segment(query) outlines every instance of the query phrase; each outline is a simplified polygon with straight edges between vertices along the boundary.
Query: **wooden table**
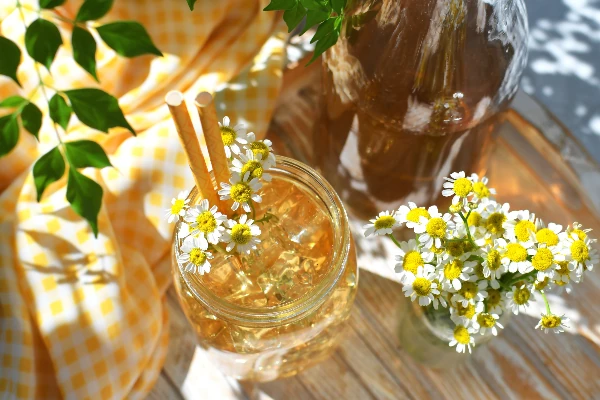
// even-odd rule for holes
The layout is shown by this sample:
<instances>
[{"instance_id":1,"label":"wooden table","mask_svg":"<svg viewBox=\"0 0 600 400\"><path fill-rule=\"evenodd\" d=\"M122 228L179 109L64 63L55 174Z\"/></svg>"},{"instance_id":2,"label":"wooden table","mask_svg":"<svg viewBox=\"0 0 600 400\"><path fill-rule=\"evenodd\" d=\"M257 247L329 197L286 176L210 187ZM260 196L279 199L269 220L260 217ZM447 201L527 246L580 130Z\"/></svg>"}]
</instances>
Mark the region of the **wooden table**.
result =
<instances>
[{"instance_id":1,"label":"wooden table","mask_svg":"<svg viewBox=\"0 0 600 400\"><path fill-rule=\"evenodd\" d=\"M574 295L549 298L556 312L568 312L573 329L562 335L546 335L534 329L539 317L540 307L513 318L501 336L482 348L463 366L448 365L444 371L428 369L414 362L403 350L398 338L398 306L404 302L401 287L391 269L394 247L389 243L362 239L355 224L355 237L359 251L360 280L358 294L346 334L339 348L330 359L294 377L270 383L256 385L238 382L221 375L210 363L201 349L195 345L195 338L171 288L168 295L171 323L170 349L162 373L150 399L422 399L426 398L471 399L600 398L600 270L588 275L585 282L577 286ZM537 210L539 215L563 223L580 221L600 235L600 225L597 210L600 193L600 170L557 121L531 99L521 93L513 103L517 111L511 112L498 140L488 173L494 186L505 196L498 200L511 201L512 209L529 208ZM319 82L319 67L291 68L284 76L284 90L269 133L277 151L309 162L311 125L314 118ZM593 200L582 200L587 190Z\"/></svg>"}]
</instances>

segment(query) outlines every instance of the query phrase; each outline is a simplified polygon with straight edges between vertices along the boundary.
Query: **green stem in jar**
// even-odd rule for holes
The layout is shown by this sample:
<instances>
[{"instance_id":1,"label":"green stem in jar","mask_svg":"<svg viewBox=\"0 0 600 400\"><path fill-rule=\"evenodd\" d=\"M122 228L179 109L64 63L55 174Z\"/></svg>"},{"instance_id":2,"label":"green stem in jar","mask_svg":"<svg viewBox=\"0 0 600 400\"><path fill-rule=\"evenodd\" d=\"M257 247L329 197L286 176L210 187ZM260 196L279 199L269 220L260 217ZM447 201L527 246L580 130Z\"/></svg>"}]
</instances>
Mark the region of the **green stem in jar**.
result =
<instances>
[{"instance_id":1,"label":"green stem in jar","mask_svg":"<svg viewBox=\"0 0 600 400\"><path fill-rule=\"evenodd\" d=\"M400 244L394 236L393 234L387 234L387 235L394 243L398 248L401 248L401 245Z\"/></svg>"}]
</instances>

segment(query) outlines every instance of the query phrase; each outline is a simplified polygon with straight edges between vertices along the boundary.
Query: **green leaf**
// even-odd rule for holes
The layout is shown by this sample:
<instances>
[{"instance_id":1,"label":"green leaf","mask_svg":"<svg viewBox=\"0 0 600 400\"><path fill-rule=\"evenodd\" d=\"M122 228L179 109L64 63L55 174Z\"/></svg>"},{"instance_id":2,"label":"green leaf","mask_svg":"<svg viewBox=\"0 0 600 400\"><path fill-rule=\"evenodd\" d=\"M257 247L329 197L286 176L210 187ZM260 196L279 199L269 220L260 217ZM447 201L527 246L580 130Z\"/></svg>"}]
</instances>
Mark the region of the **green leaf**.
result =
<instances>
[{"instance_id":1,"label":"green leaf","mask_svg":"<svg viewBox=\"0 0 600 400\"><path fill-rule=\"evenodd\" d=\"M19 137L19 128L16 114L10 114L0 118L0 157L5 155L9 153L16 145L18 141Z\"/></svg>"},{"instance_id":2,"label":"green leaf","mask_svg":"<svg viewBox=\"0 0 600 400\"><path fill-rule=\"evenodd\" d=\"M188 5L191 11L195 10L194 9L194 7L196 0L187 0Z\"/></svg>"},{"instance_id":3,"label":"green leaf","mask_svg":"<svg viewBox=\"0 0 600 400\"><path fill-rule=\"evenodd\" d=\"M66 195L67 199L75 212L88 221L96 238L98 234L98 229L97 218L101 207L103 192L103 188L91 179L78 172L74 167L69 169Z\"/></svg>"},{"instance_id":4,"label":"green leaf","mask_svg":"<svg viewBox=\"0 0 600 400\"><path fill-rule=\"evenodd\" d=\"M331 0L331 5L334 11L339 14L343 14L342 13L346 5L346 0Z\"/></svg>"},{"instance_id":5,"label":"green leaf","mask_svg":"<svg viewBox=\"0 0 600 400\"><path fill-rule=\"evenodd\" d=\"M23 109L21 113L21 118L23 126L26 130L36 137L37 140L42 123L42 112L35 104L30 102Z\"/></svg>"},{"instance_id":6,"label":"green leaf","mask_svg":"<svg viewBox=\"0 0 600 400\"><path fill-rule=\"evenodd\" d=\"M64 4L66 0L39 0L39 4L42 9L51 9L59 6Z\"/></svg>"},{"instance_id":7,"label":"green leaf","mask_svg":"<svg viewBox=\"0 0 600 400\"><path fill-rule=\"evenodd\" d=\"M68 90L63 93L67 95L73 111L82 123L88 126L101 131L107 133L110 128L117 127L123 127L127 129L135 135L135 132L125 118L123 112L120 108L117 99L109 94L99 89L85 88L87 89L80 89Z\"/></svg>"},{"instance_id":8,"label":"green leaf","mask_svg":"<svg viewBox=\"0 0 600 400\"><path fill-rule=\"evenodd\" d=\"M6 76L10 78L14 81L20 86L21 85L17 77L17 70L19 65L21 61L21 51L19 47L13 42L5 37L0 36L0 54L3 54L0 58L0 75Z\"/></svg>"},{"instance_id":9,"label":"green leaf","mask_svg":"<svg viewBox=\"0 0 600 400\"><path fill-rule=\"evenodd\" d=\"M328 11L327 4L327 0L300 0L300 2L306 9L311 10L317 10L326 12Z\"/></svg>"},{"instance_id":10,"label":"green leaf","mask_svg":"<svg viewBox=\"0 0 600 400\"><path fill-rule=\"evenodd\" d=\"M288 27L288 33L292 31L302 20L308 11L298 2L294 7L290 9L285 11L283 15L283 18L286 23Z\"/></svg>"},{"instance_id":11,"label":"green leaf","mask_svg":"<svg viewBox=\"0 0 600 400\"><path fill-rule=\"evenodd\" d=\"M66 131L68 126L72 111L71 107L67 104L64 98L60 94L56 94L49 100L49 110L50 118L56 123L60 126Z\"/></svg>"},{"instance_id":12,"label":"green leaf","mask_svg":"<svg viewBox=\"0 0 600 400\"><path fill-rule=\"evenodd\" d=\"M270 4L266 6L263 10L264 11L286 10L290 9L294 7L298 4L298 0L271 0Z\"/></svg>"},{"instance_id":13,"label":"green leaf","mask_svg":"<svg viewBox=\"0 0 600 400\"><path fill-rule=\"evenodd\" d=\"M308 10L305 26L300 35L304 34L307 31L312 27L319 24L324 21L328 19L330 13L326 11L312 10Z\"/></svg>"},{"instance_id":14,"label":"green leaf","mask_svg":"<svg viewBox=\"0 0 600 400\"><path fill-rule=\"evenodd\" d=\"M40 201L44 192L49 185L59 180L64 175L65 169L65 163L62 155L57 146L55 147L37 160L33 168L33 175L37 193L37 201Z\"/></svg>"},{"instance_id":15,"label":"green leaf","mask_svg":"<svg viewBox=\"0 0 600 400\"><path fill-rule=\"evenodd\" d=\"M0 102L0 108L7 108L18 107L22 106L27 103L28 103L28 100L20 96L16 95L7 98Z\"/></svg>"},{"instance_id":16,"label":"green leaf","mask_svg":"<svg viewBox=\"0 0 600 400\"><path fill-rule=\"evenodd\" d=\"M63 44L59 30L52 22L39 18L26 28L25 43L27 51L34 60L44 65L49 71L59 47Z\"/></svg>"},{"instance_id":17,"label":"green leaf","mask_svg":"<svg viewBox=\"0 0 600 400\"><path fill-rule=\"evenodd\" d=\"M320 24L315 34L311 40L311 44L317 41L334 32L335 28L335 24L336 18L329 18Z\"/></svg>"},{"instance_id":18,"label":"green leaf","mask_svg":"<svg viewBox=\"0 0 600 400\"><path fill-rule=\"evenodd\" d=\"M94 38L90 32L80 27L76 26L75 25L72 36L72 44L74 60L98 82L99 82L96 71L96 52L97 46Z\"/></svg>"},{"instance_id":19,"label":"green leaf","mask_svg":"<svg viewBox=\"0 0 600 400\"><path fill-rule=\"evenodd\" d=\"M78 12L75 19L78 22L82 22L99 19L106 15L109 12L113 5L114 0L85 0Z\"/></svg>"},{"instance_id":20,"label":"green leaf","mask_svg":"<svg viewBox=\"0 0 600 400\"><path fill-rule=\"evenodd\" d=\"M159 56L164 55L156 48L144 27L139 23L131 21L121 21L104 25L97 28L99 35L106 44L122 56L130 58L146 54L153 54Z\"/></svg>"},{"instance_id":21,"label":"green leaf","mask_svg":"<svg viewBox=\"0 0 600 400\"><path fill-rule=\"evenodd\" d=\"M65 145L67 157L71 166L77 168L84 168L91 167L100 169L105 167L112 166L106 154L100 145L94 141L86 140L81 140L79 141L67 142Z\"/></svg>"},{"instance_id":22,"label":"green leaf","mask_svg":"<svg viewBox=\"0 0 600 400\"><path fill-rule=\"evenodd\" d=\"M307 65L309 65L313 62L323 53L329 48L333 46L337 41L340 34L341 28L342 16L335 18L333 26L333 31L318 40L314 51L313 56Z\"/></svg>"}]
</instances>

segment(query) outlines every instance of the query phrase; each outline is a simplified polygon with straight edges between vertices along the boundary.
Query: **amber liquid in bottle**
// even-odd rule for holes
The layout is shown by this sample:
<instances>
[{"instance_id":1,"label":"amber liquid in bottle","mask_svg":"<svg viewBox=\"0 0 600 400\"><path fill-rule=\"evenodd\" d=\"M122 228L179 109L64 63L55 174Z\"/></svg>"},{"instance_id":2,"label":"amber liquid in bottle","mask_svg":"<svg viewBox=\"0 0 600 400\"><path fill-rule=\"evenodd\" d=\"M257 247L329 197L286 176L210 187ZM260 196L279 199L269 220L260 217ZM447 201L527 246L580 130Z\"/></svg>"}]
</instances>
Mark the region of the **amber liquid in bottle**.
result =
<instances>
[{"instance_id":1,"label":"amber liquid in bottle","mask_svg":"<svg viewBox=\"0 0 600 400\"><path fill-rule=\"evenodd\" d=\"M317 166L336 190L351 213L362 219L372 218L379 210L396 208L407 201L414 201L420 205L443 204L438 192L444 177L454 171L481 172L494 130L515 91L504 80L514 53L510 43L491 39L488 31L494 11L490 5L480 1L460 0L351 1L348 19L355 22L345 26L339 41L324 57L323 94L314 146Z\"/></svg>"}]
</instances>

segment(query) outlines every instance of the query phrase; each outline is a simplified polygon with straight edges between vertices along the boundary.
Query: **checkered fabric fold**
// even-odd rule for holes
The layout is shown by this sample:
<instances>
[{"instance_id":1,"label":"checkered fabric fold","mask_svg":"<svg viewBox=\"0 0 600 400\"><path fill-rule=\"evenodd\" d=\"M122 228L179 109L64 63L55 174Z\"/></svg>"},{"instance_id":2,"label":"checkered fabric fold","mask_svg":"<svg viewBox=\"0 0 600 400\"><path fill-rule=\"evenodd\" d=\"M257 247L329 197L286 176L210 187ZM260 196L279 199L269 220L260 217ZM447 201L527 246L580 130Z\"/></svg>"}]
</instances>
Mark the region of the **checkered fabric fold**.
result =
<instances>
[{"instance_id":1,"label":"checkered fabric fold","mask_svg":"<svg viewBox=\"0 0 600 400\"><path fill-rule=\"evenodd\" d=\"M167 350L168 326L164 295L170 281L170 244L172 229L163 218L164 210L178 191L193 187L193 180L163 99L167 90L180 89L190 101L199 91L215 92L218 113L246 123L259 137L264 135L279 91L285 38L278 15L262 12L267 0L199 0L192 13L184 0L118 0L103 22L114 20L137 20L144 25L165 58L142 57L127 60L100 44L97 55L101 88L117 97L138 137L117 128L107 135L91 130L73 118L64 140L92 139L102 144L115 168L82 171L104 186L104 203L99 218L100 235L96 240L86 222L71 210L65 198L66 178L50 186L38 204L31 169L34 161L58 143L46 112L39 143L23 131L17 148L0 162L0 398L21 399L93 399L144 398L159 374ZM72 59L70 46L71 26L55 19L49 11L41 14L59 25L65 43L44 82L57 89L98 86ZM18 69L23 88L0 76L0 100L16 93L44 105L33 64L28 60ZM0 3L0 34L23 45L24 25L11 0ZM82 1L68 1L59 11L65 16L73 19ZM34 11L25 13L26 24L38 17ZM20 2L37 9L37 0Z\"/></svg>"}]
</instances>

